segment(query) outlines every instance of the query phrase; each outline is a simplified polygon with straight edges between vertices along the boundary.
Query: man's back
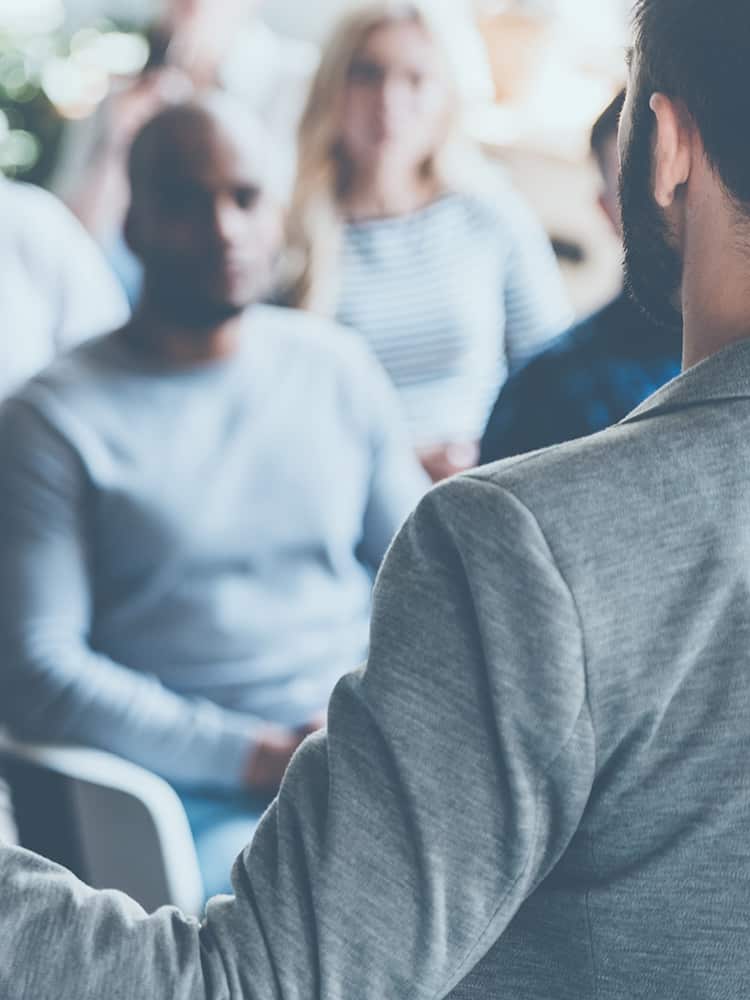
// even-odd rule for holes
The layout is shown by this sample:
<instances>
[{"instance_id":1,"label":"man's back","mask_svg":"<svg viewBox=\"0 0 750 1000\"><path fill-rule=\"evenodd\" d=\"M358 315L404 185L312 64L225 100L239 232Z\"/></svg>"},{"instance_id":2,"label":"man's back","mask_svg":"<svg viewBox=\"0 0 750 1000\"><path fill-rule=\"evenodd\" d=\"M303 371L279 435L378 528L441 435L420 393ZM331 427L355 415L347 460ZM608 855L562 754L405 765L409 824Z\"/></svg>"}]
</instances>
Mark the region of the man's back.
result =
<instances>
[{"instance_id":1,"label":"man's back","mask_svg":"<svg viewBox=\"0 0 750 1000\"><path fill-rule=\"evenodd\" d=\"M596 776L581 822L558 866L523 906L491 953L454 994L458 998L490 997L621 1000L640 998L736 998L744 995L750 973L747 946L750 935L750 781L743 763L750 753L748 643L750 630L750 344L746 342L704 363L661 391L618 428L588 440L492 468L486 475L525 505L535 516L580 615L589 711L595 736Z\"/></svg>"}]
</instances>

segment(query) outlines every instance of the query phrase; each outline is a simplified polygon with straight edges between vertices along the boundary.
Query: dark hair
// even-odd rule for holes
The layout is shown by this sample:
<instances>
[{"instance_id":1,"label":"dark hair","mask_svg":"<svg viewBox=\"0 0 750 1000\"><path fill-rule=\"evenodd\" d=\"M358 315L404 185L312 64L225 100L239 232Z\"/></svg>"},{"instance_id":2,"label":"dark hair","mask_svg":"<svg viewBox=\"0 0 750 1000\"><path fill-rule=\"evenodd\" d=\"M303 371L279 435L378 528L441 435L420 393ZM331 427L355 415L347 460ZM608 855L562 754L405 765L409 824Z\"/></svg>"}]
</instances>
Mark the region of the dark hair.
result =
<instances>
[{"instance_id":1,"label":"dark hair","mask_svg":"<svg viewBox=\"0 0 750 1000\"><path fill-rule=\"evenodd\" d=\"M708 159L731 196L750 212L750 14L750 3L746 0L635 0L634 23L638 58L637 101L648 102L651 94L658 91L683 104L699 131Z\"/></svg>"},{"instance_id":2,"label":"dark hair","mask_svg":"<svg viewBox=\"0 0 750 1000\"><path fill-rule=\"evenodd\" d=\"M606 144L617 135L619 121L625 101L626 93L623 88L617 95L599 117L592 128L590 140L591 152L601 164L603 162Z\"/></svg>"}]
</instances>

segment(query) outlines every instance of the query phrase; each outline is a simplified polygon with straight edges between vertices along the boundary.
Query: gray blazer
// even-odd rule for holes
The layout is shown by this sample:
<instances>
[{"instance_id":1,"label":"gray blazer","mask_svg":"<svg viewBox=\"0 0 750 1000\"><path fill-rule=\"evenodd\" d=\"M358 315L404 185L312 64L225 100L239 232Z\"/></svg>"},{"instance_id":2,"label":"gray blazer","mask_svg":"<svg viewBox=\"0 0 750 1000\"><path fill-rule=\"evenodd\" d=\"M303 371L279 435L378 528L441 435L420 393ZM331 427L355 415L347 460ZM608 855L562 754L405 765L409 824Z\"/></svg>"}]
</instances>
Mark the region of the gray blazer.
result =
<instances>
[{"instance_id":1,"label":"gray blazer","mask_svg":"<svg viewBox=\"0 0 750 1000\"><path fill-rule=\"evenodd\" d=\"M150 917L117 894L94 894L58 869L17 849L0 852L0 997L9 1000L429 1000L739 1000L750 986L750 341L719 354L670 384L616 428L594 437L459 477L428 494L395 543L377 582L369 666L341 682L331 701L329 735L310 739L294 759L279 797L233 873L236 896L211 902L202 926L166 909Z\"/></svg>"}]
</instances>

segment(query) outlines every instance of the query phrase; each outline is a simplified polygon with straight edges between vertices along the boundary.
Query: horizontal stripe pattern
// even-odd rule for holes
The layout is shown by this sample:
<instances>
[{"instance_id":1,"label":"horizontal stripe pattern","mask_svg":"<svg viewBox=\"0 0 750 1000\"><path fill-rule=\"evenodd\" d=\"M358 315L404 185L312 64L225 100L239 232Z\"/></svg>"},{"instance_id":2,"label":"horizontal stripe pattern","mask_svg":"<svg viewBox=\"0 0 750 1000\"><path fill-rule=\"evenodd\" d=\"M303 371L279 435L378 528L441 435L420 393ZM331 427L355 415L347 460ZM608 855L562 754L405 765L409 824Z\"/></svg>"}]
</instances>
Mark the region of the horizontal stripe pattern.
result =
<instances>
[{"instance_id":1,"label":"horizontal stripe pattern","mask_svg":"<svg viewBox=\"0 0 750 1000\"><path fill-rule=\"evenodd\" d=\"M346 226L341 261L342 283L337 319L363 337L398 389L414 443L421 446L480 438L499 389L510 371L517 369L569 324L571 316L551 245L538 222L511 188L499 185L495 199L450 193L418 212L402 217L354 223Z\"/></svg>"}]
</instances>

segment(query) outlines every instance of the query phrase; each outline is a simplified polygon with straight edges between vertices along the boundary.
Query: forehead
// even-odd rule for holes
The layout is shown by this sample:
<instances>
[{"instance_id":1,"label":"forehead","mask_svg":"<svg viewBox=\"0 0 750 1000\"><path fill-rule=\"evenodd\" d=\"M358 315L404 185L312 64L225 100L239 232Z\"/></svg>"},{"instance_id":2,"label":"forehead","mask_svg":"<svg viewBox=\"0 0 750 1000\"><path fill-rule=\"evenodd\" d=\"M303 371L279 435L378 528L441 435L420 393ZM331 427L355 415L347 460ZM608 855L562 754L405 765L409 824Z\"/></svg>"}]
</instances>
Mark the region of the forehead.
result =
<instances>
[{"instance_id":1,"label":"forehead","mask_svg":"<svg viewBox=\"0 0 750 1000\"><path fill-rule=\"evenodd\" d=\"M368 36L357 54L357 58L365 58L384 66L397 65L412 65L436 71L439 67L441 62L437 47L423 27L417 22L405 21L375 28Z\"/></svg>"},{"instance_id":2,"label":"forehead","mask_svg":"<svg viewBox=\"0 0 750 1000\"><path fill-rule=\"evenodd\" d=\"M265 149L260 141L255 141L252 135L239 131L235 134L215 124L201 123L192 128L184 128L172 137L173 142L166 142L159 172L162 183L172 181L177 184L209 189L231 186L247 186L264 189L267 185L268 177Z\"/></svg>"}]
</instances>

